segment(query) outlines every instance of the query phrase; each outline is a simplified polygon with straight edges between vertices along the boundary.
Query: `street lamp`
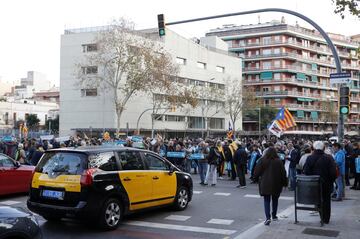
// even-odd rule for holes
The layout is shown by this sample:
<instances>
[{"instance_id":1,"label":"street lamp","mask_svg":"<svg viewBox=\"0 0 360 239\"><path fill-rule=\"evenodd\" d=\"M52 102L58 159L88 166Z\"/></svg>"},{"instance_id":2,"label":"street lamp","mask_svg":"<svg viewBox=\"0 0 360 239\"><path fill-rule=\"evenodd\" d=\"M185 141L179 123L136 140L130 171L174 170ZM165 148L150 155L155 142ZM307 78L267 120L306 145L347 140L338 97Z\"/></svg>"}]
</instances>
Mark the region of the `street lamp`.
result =
<instances>
[{"instance_id":1,"label":"street lamp","mask_svg":"<svg viewBox=\"0 0 360 239\"><path fill-rule=\"evenodd\" d=\"M140 130L139 125L140 120L144 113L146 113L148 111L153 110L153 108L147 108L149 109L145 109L139 116L137 120L137 124L136 129L137 127L137 133L140 134ZM151 137L153 138L154 137L153 122L153 115L151 115L152 121L152 130L151 135L152 133ZM175 108L173 107L167 107L165 108L157 108L160 109L167 109L165 110L171 109L171 110Z\"/></svg>"}]
</instances>

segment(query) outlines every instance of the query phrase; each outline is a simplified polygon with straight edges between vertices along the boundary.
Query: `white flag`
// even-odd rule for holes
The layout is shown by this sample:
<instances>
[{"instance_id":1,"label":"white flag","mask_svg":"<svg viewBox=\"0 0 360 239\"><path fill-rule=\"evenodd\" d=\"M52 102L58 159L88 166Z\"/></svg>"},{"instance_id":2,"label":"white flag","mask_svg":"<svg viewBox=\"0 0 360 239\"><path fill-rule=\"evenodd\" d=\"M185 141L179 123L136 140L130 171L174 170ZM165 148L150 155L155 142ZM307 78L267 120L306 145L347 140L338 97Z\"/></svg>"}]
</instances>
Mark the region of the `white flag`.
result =
<instances>
[{"instance_id":1,"label":"white flag","mask_svg":"<svg viewBox=\"0 0 360 239\"><path fill-rule=\"evenodd\" d=\"M282 134L282 130L281 129L277 123L276 120L274 120L268 129L270 132L279 138L280 138L281 134Z\"/></svg>"}]
</instances>

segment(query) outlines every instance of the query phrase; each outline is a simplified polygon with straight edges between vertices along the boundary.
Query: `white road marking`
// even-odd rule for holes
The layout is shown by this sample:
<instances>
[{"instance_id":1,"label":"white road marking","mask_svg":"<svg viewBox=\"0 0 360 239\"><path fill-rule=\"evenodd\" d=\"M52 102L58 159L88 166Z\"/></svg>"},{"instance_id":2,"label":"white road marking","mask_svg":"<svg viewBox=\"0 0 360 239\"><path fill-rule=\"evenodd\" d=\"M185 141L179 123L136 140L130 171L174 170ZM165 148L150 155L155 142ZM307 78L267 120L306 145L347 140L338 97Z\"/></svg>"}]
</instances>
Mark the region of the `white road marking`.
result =
<instances>
[{"instance_id":1,"label":"white road marking","mask_svg":"<svg viewBox=\"0 0 360 239\"><path fill-rule=\"evenodd\" d=\"M244 197L253 198L261 198L261 196L259 195L251 194L248 194L244 195ZM279 199L282 200L286 200L293 201L294 198L292 197L284 196L280 196Z\"/></svg>"},{"instance_id":2,"label":"white road marking","mask_svg":"<svg viewBox=\"0 0 360 239\"><path fill-rule=\"evenodd\" d=\"M193 194L200 194L204 191L193 191Z\"/></svg>"},{"instance_id":3,"label":"white road marking","mask_svg":"<svg viewBox=\"0 0 360 239\"><path fill-rule=\"evenodd\" d=\"M167 217L164 219L170 220L181 221L185 221L189 219L190 218L192 217L190 216L175 215L171 215Z\"/></svg>"},{"instance_id":4,"label":"white road marking","mask_svg":"<svg viewBox=\"0 0 360 239\"><path fill-rule=\"evenodd\" d=\"M232 194L230 193L226 193L216 192L218 193L214 193L214 195L223 196L228 196Z\"/></svg>"},{"instance_id":5,"label":"white road marking","mask_svg":"<svg viewBox=\"0 0 360 239\"><path fill-rule=\"evenodd\" d=\"M18 204L22 202L18 201L6 200L8 201L0 201L0 204L9 205L7 206Z\"/></svg>"},{"instance_id":6,"label":"white road marking","mask_svg":"<svg viewBox=\"0 0 360 239\"><path fill-rule=\"evenodd\" d=\"M166 229L173 230L184 231L195 232L204 233L215 234L226 235L230 235L234 234L237 230L229 230L213 228L204 227L186 226L170 224L155 223L151 222L139 221L127 221L123 224L134 226L138 226L154 228Z\"/></svg>"},{"instance_id":7,"label":"white road marking","mask_svg":"<svg viewBox=\"0 0 360 239\"><path fill-rule=\"evenodd\" d=\"M208 223L212 224L227 225L231 225L234 221L234 220L218 219L212 219L207 222Z\"/></svg>"},{"instance_id":8,"label":"white road marking","mask_svg":"<svg viewBox=\"0 0 360 239\"><path fill-rule=\"evenodd\" d=\"M234 239L253 239L257 238L266 231L266 227L263 222L261 222L243 232L235 237ZM294 211L294 206L290 206L280 213L278 215L279 218L286 218L290 216Z\"/></svg>"}]
</instances>

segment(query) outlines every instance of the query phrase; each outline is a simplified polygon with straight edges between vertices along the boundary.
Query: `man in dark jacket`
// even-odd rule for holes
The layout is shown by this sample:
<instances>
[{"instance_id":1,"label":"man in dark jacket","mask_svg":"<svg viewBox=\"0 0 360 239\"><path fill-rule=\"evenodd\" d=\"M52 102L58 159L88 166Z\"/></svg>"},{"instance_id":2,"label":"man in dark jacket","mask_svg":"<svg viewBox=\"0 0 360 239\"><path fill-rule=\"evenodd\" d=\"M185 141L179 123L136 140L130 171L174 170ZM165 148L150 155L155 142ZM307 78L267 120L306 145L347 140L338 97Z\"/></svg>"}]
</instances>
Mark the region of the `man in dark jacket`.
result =
<instances>
[{"instance_id":1,"label":"man in dark jacket","mask_svg":"<svg viewBox=\"0 0 360 239\"><path fill-rule=\"evenodd\" d=\"M335 162L332 156L324 153L325 146L322 141L315 141L313 145L314 150L313 154L308 157L306 162L304 166L304 175L319 175L322 180L322 186L323 208L323 215L321 215L324 223L329 223L331 212L331 194L333 190L333 184L336 178L336 167Z\"/></svg>"},{"instance_id":2,"label":"man in dark jacket","mask_svg":"<svg viewBox=\"0 0 360 239\"><path fill-rule=\"evenodd\" d=\"M245 176L247 168L247 162L248 156L246 152L244 147L240 146L242 145L240 144L237 149L234 156L234 162L236 166L236 170L239 178L239 185L236 187L241 188L246 188L246 181Z\"/></svg>"},{"instance_id":3,"label":"man in dark jacket","mask_svg":"<svg viewBox=\"0 0 360 239\"><path fill-rule=\"evenodd\" d=\"M298 162L299 151L298 150L296 147L294 147L292 143L290 143L288 144L289 154L287 158L290 162L289 167L289 173L290 187L290 191L294 191L295 189L296 171L296 166Z\"/></svg>"}]
</instances>

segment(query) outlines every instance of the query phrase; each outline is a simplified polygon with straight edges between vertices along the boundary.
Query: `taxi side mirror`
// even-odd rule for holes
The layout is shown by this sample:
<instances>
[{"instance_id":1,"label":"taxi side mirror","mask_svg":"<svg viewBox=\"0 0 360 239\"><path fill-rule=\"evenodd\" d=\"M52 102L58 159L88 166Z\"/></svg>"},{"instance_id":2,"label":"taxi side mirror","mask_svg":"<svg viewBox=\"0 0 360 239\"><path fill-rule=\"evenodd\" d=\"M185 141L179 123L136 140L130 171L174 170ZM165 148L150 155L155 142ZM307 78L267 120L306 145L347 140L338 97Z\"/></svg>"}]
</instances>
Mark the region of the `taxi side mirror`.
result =
<instances>
[{"instance_id":1,"label":"taxi side mirror","mask_svg":"<svg viewBox=\"0 0 360 239\"><path fill-rule=\"evenodd\" d=\"M18 168L22 165L17 161L15 161L15 167Z\"/></svg>"}]
</instances>

